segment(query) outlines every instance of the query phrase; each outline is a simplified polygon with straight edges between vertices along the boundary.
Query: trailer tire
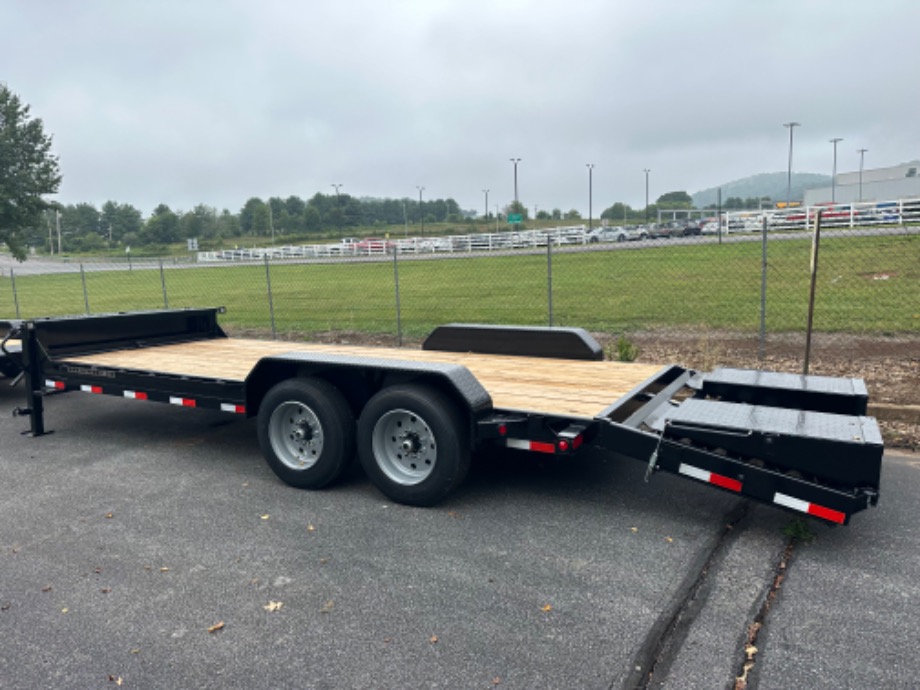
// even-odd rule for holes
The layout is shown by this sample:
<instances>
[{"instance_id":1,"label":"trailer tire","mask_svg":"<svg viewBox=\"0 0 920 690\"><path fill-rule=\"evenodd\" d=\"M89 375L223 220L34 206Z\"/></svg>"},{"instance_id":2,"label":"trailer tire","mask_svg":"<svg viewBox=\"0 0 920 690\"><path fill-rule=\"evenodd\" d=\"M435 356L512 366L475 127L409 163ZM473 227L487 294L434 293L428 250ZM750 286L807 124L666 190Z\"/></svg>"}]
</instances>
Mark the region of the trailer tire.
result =
<instances>
[{"instance_id":1,"label":"trailer tire","mask_svg":"<svg viewBox=\"0 0 920 690\"><path fill-rule=\"evenodd\" d=\"M282 481L297 488L314 489L325 487L339 478L352 463L355 456L355 421L351 409L340 391L324 380L313 378L300 378L284 381L271 388L261 403L258 418L258 437L267 464Z\"/></svg>"},{"instance_id":2,"label":"trailer tire","mask_svg":"<svg viewBox=\"0 0 920 690\"><path fill-rule=\"evenodd\" d=\"M358 421L358 452L360 461L371 482L390 499L399 503L417 506L431 506L443 499L464 480L470 464L469 421L450 397L429 386L417 384L392 385L379 392L367 403Z\"/></svg>"}]
</instances>

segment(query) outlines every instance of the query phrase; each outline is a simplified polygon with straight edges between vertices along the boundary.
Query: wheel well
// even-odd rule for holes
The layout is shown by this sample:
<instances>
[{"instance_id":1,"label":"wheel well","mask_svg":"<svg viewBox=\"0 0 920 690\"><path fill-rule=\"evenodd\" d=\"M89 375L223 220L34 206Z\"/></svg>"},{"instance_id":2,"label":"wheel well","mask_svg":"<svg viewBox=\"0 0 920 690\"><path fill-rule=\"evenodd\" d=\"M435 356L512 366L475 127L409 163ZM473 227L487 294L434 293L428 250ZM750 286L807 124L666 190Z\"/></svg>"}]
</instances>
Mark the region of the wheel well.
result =
<instances>
[{"instance_id":1,"label":"wheel well","mask_svg":"<svg viewBox=\"0 0 920 690\"><path fill-rule=\"evenodd\" d=\"M249 416L256 416L263 399L272 387L286 379L311 377L323 379L334 386L342 393L357 419L370 398L379 391L392 385L413 383L427 385L447 395L473 423L470 404L447 377L425 372L406 370L384 370L371 367L331 366L325 364L278 360L259 363L246 381L246 406Z\"/></svg>"}]
</instances>

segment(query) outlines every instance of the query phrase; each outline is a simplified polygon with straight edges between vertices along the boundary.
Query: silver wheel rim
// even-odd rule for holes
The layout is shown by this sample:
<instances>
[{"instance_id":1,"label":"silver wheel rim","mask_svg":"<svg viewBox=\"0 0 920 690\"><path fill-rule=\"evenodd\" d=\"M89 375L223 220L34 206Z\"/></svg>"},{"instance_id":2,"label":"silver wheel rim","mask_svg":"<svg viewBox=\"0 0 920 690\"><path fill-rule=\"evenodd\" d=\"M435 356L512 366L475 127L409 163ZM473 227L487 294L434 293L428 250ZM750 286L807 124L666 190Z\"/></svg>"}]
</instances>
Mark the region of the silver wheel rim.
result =
<instances>
[{"instance_id":1,"label":"silver wheel rim","mask_svg":"<svg viewBox=\"0 0 920 690\"><path fill-rule=\"evenodd\" d=\"M271 446L279 460L287 467L293 470L305 470L311 468L322 455L324 439L322 427L315 413L304 404L296 401L288 401L278 405L272 413L268 428Z\"/></svg>"},{"instance_id":2,"label":"silver wheel rim","mask_svg":"<svg viewBox=\"0 0 920 690\"><path fill-rule=\"evenodd\" d=\"M372 441L373 453L379 467L391 481L404 486L416 485L428 478L434 469L437 458L437 446L434 434L424 419L412 412L402 409L394 409L381 416L374 427Z\"/></svg>"}]
</instances>

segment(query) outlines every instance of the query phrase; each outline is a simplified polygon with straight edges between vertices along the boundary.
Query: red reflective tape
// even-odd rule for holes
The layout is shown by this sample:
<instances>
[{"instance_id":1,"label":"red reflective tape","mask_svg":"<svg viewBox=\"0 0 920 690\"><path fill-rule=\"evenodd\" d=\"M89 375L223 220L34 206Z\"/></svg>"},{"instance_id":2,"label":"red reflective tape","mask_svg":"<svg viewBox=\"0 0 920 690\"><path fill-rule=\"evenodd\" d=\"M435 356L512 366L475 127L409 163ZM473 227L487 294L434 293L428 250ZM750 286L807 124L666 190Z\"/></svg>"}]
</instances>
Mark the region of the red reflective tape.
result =
<instances>
[{"instance_id":1,"label":"red reflective tape","mask_svg":"<svg viewBox=\"0 0 920 690\"><path fill-rule=\"evenodd\" d=\"M530 444L530 450L538 452L554 454L556 449L554 444L550 443L531 441Z\"/></svg>"},{"instance_id":2,"label":"red reflective tape","mask_svg":"<svg viewBox=\"0 0 920 690\"><path fill-rule=\"evenodd\" d=\"M840 524L844 523L846 517L844 513L812 503L810 503L807 512L812 515L826 520Z\"/></svg>"},{"instance_id":3,"label":"red reflective tape","mask_svg":"<svg viewBox=\"0 0 920 690\"><path fill-rule=\"evenodd\" d=\"M222 411L240 414L245 414L246 410L245 406L231 403L221 403L221 411Z\"/></svg>"},{"instance_id":4,"label":"red reflective tape","mask_svg":"<svg viewBox=\"0 0 920 690\"><path fill-rule=\"evenodd\" d=\"M103 389L99 386L85 385L81 385L81 391L86 392L97 394L101 394Z\"/></svg>"},{"instance_id":5,"label":"red reflective tape","mask_svg":"<svg viewBox=\"0 0 920 690\"><path fill-rule=\"evenodd\" d=\"M145 392L134 392L134 398L138 400L148 400L148 394Z\"/></svg>"},{"instance_id":6,"label":"red reflective tape","mask_svg":"<svg viewBox=\"0 0 920 690\"><path fill-rule=\"evenodd\" d=\"M741 492L742 488L742 484L740 481L712 472L710 477L709 482L720 487L737 492Z\"/></svg>"},{"instance_id":7,"label":"red reflective tape","mask_svg":"<svg viewBox=\"0 0 920 690\"><path fill-rule=\"evenodd\" d=\"M51 380L46 380L45 383L46 387L47 387L59 390L64 390L65 386L64 382Z\"/></svg>"},{"instance_id":8,"label":"red reflective tape","mask_svg":"<svg viewBox=\"0 0 920 690\"><path fill-rule=\"evenodd\" d=\"M182 406L191 407L196 407L196 401L193 399L182 399Z\"/></svg>"}]
</instances>

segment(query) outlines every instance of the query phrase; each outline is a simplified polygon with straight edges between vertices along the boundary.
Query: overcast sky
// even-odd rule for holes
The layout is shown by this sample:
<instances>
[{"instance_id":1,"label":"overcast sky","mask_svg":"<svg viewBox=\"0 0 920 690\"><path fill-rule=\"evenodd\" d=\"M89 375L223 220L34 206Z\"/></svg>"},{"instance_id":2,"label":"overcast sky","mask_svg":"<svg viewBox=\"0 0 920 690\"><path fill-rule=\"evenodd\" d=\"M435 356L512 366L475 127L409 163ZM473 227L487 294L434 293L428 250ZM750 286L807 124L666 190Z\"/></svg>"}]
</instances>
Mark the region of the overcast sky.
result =
<instances>
[{"instance_id":1,"label":"overcast sky","mask_svg":"<svg viewBox=\"0 0 920 690\"><path fill-rule=\"evenodd\" d=\"M787 170L788 121L796 121L793 170L831 173L833 137L839 137L838 172L858 170L858 148L867 148L866 169L920 158L920 2L916 0L669 0L335 0L53 1L1 0L0 7L0 79L24 100L53 136L64 178L58 198L65 203L117 201L134 204L147 215L160 201L185 211L200 203L237 211L249 197L330 194L334 182L354 196L418 198L417 185L425 186L424 199L454 197L463 208L482 210L487 188L491 210L514 199L512 156L519 158L519 198L530 208L588 211L588 163L593 163L594 216L618 199L642 207L648 167L651 199L671 190L695 191L756 173Z\"/></svg>"}]
</instances>

